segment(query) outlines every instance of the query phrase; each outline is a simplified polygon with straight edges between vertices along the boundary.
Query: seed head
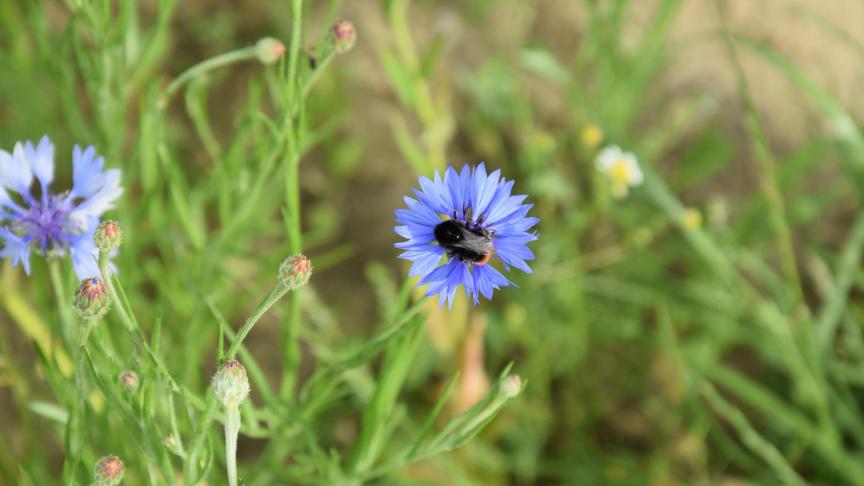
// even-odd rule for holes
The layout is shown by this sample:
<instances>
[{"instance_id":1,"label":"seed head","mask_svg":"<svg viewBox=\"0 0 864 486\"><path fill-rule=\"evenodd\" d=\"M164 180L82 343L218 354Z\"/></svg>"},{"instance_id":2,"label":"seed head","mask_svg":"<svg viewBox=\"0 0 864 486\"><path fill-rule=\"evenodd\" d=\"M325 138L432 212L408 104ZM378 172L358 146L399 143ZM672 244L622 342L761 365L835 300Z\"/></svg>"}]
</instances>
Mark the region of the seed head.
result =
<instances>
[{"instance_id":1,"label":"seed head","mask_svg":"<svg viewBox=\"0 0 864 486\"><path fill-rule=\"evenodd\" d=\"M342 53L346 52L352 48L356 41L356 32L353 23L347 20L340 20L333 25L330 32L332 45L338 53Z\"/></svg>"},{"instance_id":2,"label":"seed head","mask_svg":"<svg viewBox=\"0 0 864 486\"><path fill-rule=\"evenodd\" d=\"M108 253L118 248L122 242L122 231L119 225L114 221L107 220L109 221L104 221L98 225L94 234L94 242L97 248L103 253Z\"/></svg>"},{"instance_id":3,"label":"seed head","mask_svg":"<svg viewBox=\"0 0 864 486\"><path fill-rule=\"evenodd\" d=\"M258 41L255 47L257 57L262 64L269 65L275 63L281 58L285 51L285 45L277 39L266 37Z\"/></svg>"},{"instance_id":4,"label":"seed head","mask_svg":"<svg viewBox=\"0 0 864 486\"><path fill-rule=\"evenodd\" d=\"M124 474L124 464L117 456L112 455L101 458L96 464L94 476L95 480L94 484L98 486L114 486L119 485L123 478Z\"/></svg>"},{"instance_id":5,"label":"seed head","mask_svg":"<svg viewBox=\"0 0 864 486\"><path fill-rule=\"evenodd\" d=\"M104 316L110 308L110 301L107 289L103 281L98 277L92 277L83 280L75 292L73 300L73 306L78 315L85 320L98 319Z\"/></svg>"},{"instance_id":6,"label":"seed head","mask_svg":"<svg viewBox=\"0 0 864 486\"><path fill-rule=\"evenodd\" d=\"M225 362L213 377L214 390L215 396L227 407L238 406L249 396L250 388L246 370L239 361L232 359Z\"/></svg>"},{"instance_id":7,"label":"seed head","mask_svg":"<svg viewBox=\"0 0 864 486\"><path fill-rule=\"evenodd\" d=\"M119 380L123 387L130 392L134 392L137 388L139 384L139 379L137 374L133 371L129 370L124 370L119 375Z\"/></svg>"},{"instance_id":8,"label":"seed head","mask_svg":"<svg viewBox=\"0 0 864 486\"><path fill-rule=\"evenodd\" d=\"M311 276L313 268L310 260L302 254L298 254L290 257L283 261L279 268L278 274L279 282L290 290L298 288L306 284Z\"/></svg>"}]
</instances>

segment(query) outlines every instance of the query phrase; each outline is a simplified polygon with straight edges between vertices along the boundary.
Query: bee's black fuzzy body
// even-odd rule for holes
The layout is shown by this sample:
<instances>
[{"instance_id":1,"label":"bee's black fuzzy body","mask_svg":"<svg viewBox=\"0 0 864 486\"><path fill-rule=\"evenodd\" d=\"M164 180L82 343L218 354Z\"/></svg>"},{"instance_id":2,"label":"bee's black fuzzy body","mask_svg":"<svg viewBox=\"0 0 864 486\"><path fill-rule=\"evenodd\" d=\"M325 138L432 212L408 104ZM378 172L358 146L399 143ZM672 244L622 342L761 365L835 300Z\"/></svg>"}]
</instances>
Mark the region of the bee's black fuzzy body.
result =
<instances>
[{"instance_id":1,"label":"bee's black fuzzy body","mask_svg":"<svg viewBox=\"0 0 864 486\"><path fill-rule=\"evenodd\" d=\"M434 229L434 235L439 245L446 249L449 257L458 259L464 263L471 263L475 265L483 265L488 263L495 250L489 231L479 228L470 228L463 223L451 219L439 223Z\"/></svg>"}]
</instances>

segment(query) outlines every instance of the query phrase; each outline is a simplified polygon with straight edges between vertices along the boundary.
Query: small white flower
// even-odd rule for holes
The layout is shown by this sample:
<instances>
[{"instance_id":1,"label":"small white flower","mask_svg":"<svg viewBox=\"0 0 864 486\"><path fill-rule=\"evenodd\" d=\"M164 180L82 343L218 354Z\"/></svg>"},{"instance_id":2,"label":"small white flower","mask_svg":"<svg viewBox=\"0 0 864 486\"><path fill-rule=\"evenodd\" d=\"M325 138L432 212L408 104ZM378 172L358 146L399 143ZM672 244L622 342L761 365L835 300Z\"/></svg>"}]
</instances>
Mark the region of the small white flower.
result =
<instances>
[{"instance_id":1,"label":"small white flower","mask_svg":"<svg viewBox=\"0 0 864 486\"><path fill-rule=\"evenodd\" d=\"M633 153L623 151L617 146L614 145L604 148L598 155L595 162L596 168L605 174L612 184L613 195L619 199L625 197L628 193L630 187L634 187L642 184L644 177L636 157Z\"/></svg>"}]
</instances>

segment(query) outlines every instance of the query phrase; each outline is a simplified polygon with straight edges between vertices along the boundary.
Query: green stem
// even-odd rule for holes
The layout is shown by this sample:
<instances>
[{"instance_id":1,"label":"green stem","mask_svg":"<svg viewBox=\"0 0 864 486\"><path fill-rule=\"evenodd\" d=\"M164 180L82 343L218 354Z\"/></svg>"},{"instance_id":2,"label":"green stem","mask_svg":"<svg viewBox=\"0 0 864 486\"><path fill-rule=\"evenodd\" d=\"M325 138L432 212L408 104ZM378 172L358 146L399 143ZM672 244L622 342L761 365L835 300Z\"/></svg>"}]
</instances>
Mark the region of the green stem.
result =
<instances>
[{"instance_id":1,"label":"green stem","mask_svg":"<svg viewBox=\"0 0 864 486\"><path fill-rule=\"evenodd\" d=\"M238 332L230 347L225 355L225 359L233 359L238 352L243 342L248 334L260 318L283 296L287 293L289 289L280 283L275 286L268 295L258 306L250 316Z\"/></svg>"},{"instance_id":2,"label":"green stem","mask_svg":"<svg viewBox=\"0 0 864 486\"><path fill-rule=\"evenodd\" d=\"M107 254L101 252L99 260L100 269L110 296L112 300L112 306L119 316L136 346L144 351L150 359L151 362L158 372L171 386L173 391L181 392L186 400L192 400L184 388L180 387L147 343L134 316L129 308L127 312L125 294L119 284L111 274L108 265L109 258ZM119 298L122 294L123 299Z\"/></svg>"},{"instance_id":3,"label":"green stem","mask_svg":"<svg viewBox=\"0 0 864 486\"><path fill-rule=\"evenodd\" d=\"M164 107L175 93L191 80L196 78L209 72L230 64L250 59L256 58L257 54L255 46L251 46L226 53L206 60L193 66L185 71L172 82L168 86L163 94L160 105Z\"/></svg>"},{"instance_id":4,"label":"green stem","mask_svg":"<svg viewBox=\"0 0 864 486\"><path fill-rule=\"evenodd\" d=\"M241 422L241 417L239 407L235 405L225 407L224 423L226 454L226 462L229 486L237 486L237 472L236 461L237 443Z\"/></svg>"},{"instance_id":5,"label":"green stem","mask_svg":"<svg viewBox=\"0 0 864 486\"><path fill-rule=\"evenodd\" d=\"M60 317L62 328L57 334L63 336L67 348L71 348L73 327L75 326L75 321L72 317L71 312L71 304L68 300L69 295L66 291L62 276L60 265L60 259L54 258L49 261L49 271Z\"/></svg>"},{"instance_id":6,"label":"green stem","mask_svg":"<svg viewBox=\"0 0 864 486\"><path fill-rule=\"evenodd\" d=\"M287 79L288 97L286 122L290 130L297 130L296 134L288 133L288 144L286 184L286 201L289 217L287 230L291 254L299 254L302 248L302 238L300 217L301 207L299 184L299 129L292 121L292 112L301 111L304 100L301 90L298 94L299 82L297 74L297 66L302 39L302 20L303 4L302 0L292 0L292 33L289 54L288 74ZM291 310L288 318L283 325L283 370L281 390L283 396L290 398L293 394L297 366L299 362L299 347L298 338L300 307L300 293L296 288L291 297Z\"/></svg>"}]
</instances>

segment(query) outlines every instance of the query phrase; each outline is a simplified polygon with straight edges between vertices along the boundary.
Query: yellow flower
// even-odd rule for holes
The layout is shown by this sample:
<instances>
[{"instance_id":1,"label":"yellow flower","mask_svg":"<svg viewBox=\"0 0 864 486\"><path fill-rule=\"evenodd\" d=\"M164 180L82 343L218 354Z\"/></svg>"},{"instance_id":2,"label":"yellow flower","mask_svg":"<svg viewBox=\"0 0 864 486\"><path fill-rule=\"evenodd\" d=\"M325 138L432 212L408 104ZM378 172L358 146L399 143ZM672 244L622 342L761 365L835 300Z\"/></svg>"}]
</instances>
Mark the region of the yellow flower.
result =
<instances>
[{"instance_id":1,"label":"yellow flower","mask_svg":"<svg viewBox=\"0 0 864 486\"><path fill-rule=\"evenodd\" d=\"M583 146L588 149L591 150L595 149L602 142L604 134L602 130L598 127L594 125L587 125L582 128L580 135Z\"/></svg>"},{"instance_id":2,"label":"yellow flower","mask_svg":"<svg viewBox=\"0 0 864 486\"><path fill-rule=\"evenodd\" d=\"M682 227L686 230L695 230L699 229L702 225L702 220L703 220L701 212L695 208L687 208L682 211L681 217L681 223Z\"/></svg>"},{"instance_id":3,"label":"yellow flower","mask_svg":"<svg viewBox=\"0 0 864 486\"><path fill-rule=\"evenodd\" d=\"M611 183L613 195L619 199L627 196L630 187L634 187L642 184L644 176L635 155L629 152L624 152L616 145L605 147L598 155L595 162L597 169L604 173Z\"/></svg>"}]
</instances>

